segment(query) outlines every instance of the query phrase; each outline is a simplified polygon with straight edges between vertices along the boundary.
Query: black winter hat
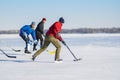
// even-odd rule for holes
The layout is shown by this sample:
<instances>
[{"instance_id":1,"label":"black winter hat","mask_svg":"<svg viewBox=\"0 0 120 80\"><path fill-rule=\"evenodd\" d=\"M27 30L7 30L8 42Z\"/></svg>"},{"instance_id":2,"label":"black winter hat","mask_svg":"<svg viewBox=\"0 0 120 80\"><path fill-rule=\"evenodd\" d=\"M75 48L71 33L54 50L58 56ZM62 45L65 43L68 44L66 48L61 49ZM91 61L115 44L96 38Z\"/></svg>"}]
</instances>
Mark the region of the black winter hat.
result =
<instances>
[{"instance_id":1,"label":"black winter hat","mask_svg":"<svg viewBox=\"0 0 120 80\"><path fill-rule=\"evenodd\" d=\"M59 21L59 22L64 23L65 22L62 16L61 18L60 16Z\"/></svg>"}]
</instances>

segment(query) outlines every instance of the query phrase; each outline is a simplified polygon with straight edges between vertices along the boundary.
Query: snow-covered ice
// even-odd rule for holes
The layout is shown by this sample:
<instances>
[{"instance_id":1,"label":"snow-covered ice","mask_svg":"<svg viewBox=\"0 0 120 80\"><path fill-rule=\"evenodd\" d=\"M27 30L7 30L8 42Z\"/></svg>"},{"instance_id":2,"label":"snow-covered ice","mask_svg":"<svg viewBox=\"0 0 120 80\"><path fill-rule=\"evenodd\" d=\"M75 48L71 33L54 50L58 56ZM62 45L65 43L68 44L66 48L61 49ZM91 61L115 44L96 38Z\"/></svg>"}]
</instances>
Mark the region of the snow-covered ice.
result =
<instances>
[{"instance_id":1,"label":"snow-covered ice","mask_svg":"<svg viewBox=\"0 0 120 80\"><path fill-rule=\"evenodd\" d=\"M54 63L54 55L50 55L47 51L45 51L40 55L38 56L34 62L31 60L31 56L34 54L24 54L24 47L25 45L23 40L16 34L11 34L13 35L0 35L0 49L4 50L7 54L17 56L17 58L8 58L0 52L0 80L120 80L120 34L64 34L62 35L68 45L72 51L78 58L82 58L82 60L75 62L72 60L74 59L67 48L63 45L62 44L61 57L63 60L63 62L61 63ZM48 48L47 50L55 50L55 47L51 44ZM15 52L11 50L11 48L23 50L20 52ZM31 49L32 53L36 53L32 51L32 46Z\"/></svg>"}]
</instances>

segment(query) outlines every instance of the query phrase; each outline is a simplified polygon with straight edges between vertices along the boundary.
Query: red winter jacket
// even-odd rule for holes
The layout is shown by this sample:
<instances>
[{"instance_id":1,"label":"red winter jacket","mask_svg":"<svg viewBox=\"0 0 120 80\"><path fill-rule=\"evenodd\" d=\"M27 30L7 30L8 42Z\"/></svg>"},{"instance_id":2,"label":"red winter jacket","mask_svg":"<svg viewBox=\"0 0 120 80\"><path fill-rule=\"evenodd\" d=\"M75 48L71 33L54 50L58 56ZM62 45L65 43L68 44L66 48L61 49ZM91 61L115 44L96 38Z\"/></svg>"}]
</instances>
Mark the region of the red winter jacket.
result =
<instances>
[{"instance_id":1,"label":"red winter jacket","mask_svg":"<svg viewBox=\"0 0 120 80\"><path fill-rule=\"evenodd\" d=\"M56 38L60 41L62 41L62 37L58 34L62 31L61 27L62 29L62 23L58 22L55 22L49 29L46 34L48 36L52 36Z\"/></svg>"}]
</instances>

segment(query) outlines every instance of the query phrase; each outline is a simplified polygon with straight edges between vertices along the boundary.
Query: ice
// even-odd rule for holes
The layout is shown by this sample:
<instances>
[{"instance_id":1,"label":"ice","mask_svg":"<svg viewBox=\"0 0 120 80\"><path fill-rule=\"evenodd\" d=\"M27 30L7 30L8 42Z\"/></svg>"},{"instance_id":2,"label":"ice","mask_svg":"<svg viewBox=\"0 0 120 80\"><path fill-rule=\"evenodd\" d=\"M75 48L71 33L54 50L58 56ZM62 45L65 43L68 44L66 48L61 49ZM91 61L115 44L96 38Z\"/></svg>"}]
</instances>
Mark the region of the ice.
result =
<instances>
[{"instance_id":1,"label":"ice","mask_svg":"<svg viewBox=\"0 0 120 80\"><path fill-rule=\"evenodd\" d=\"M63 37L66 42L70 48L77 58L82 58L82 60L75 62L73 57L67 48L63 45L62 44L61 57L63 60L63 62L61 63L55 63L54 60L54 55L52 55L48 54L47 50L42 53L42 54L38 56L34 62L31 60L31 56L34 54L24 54L24 45L25 47L24 41L20 38L18 34L13 34L9 35L0 35L0 48L6 52L9 55L17 56L17 58L8 58L0 52L0 80L120 80L120 45L116 45L120 43L119 36L120 38L120 34L62 34ZM51 44L48 48L48 50L55 50L55 47ZM20 52L15 52L11 50L11 48L23 50ZM32 53L36 53L32 51L32 46L31 49ZM39 46L36 47L39 48Z\"/></svg>"}]
</instances>

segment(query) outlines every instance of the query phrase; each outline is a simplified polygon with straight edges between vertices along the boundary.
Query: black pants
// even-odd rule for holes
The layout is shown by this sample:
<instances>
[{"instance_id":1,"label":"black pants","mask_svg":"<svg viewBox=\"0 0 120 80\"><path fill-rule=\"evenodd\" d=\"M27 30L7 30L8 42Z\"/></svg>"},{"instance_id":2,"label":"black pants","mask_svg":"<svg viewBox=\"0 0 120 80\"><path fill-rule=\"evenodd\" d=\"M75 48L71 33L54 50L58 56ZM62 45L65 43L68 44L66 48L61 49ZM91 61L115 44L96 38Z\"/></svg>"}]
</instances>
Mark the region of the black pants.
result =
<instances>
[{"instance_id":1,"label":"black pants","mask_svg":"<svg viewBox=\"0 0 120 80\"><path fill-rule=\"evenodd\" d=\"M36 37L38 42L40 39L40 48L44 47L43 46L43 41L44 43L43 38L43 37L41 33L37 31L36 32ZM37 45L38 44L34 44L33 50L34 49L35 49Z\"/></svg>"}]
</instances>

